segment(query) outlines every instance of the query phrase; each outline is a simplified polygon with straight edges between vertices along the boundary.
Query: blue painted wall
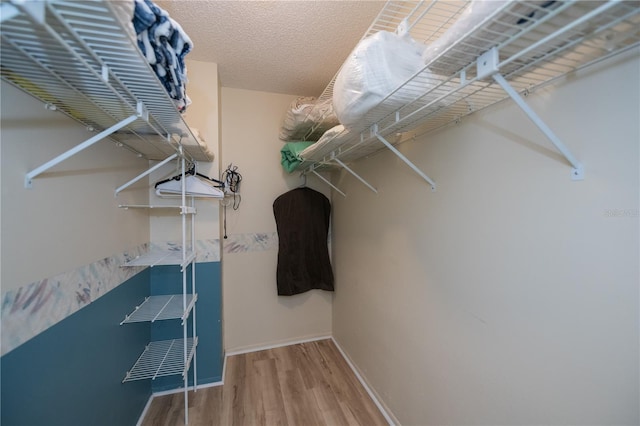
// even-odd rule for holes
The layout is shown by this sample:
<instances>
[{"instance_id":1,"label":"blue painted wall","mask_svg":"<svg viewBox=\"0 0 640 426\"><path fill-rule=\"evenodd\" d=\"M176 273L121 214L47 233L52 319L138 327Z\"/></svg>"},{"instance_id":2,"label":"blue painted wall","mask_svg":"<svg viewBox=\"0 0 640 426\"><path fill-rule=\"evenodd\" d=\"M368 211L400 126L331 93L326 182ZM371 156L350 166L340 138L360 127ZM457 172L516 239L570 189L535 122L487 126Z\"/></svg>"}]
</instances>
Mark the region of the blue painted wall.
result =
<instances>
[{"instance_id":1,"label":"blue painted wall","mask_svg":"<svg viewBox=\"0 0 640 426\"><path fill-rule=\"evenodd\" d=\"M198 295L198 300L196 304L196 331L199 341L196 354L198 362L197 368L198 384L212 383L222 380L223 357L221 319L221 281L220 262L196 263L196 291ZM182 274L178 266L156 266L151 269L151 295L176 294L182 293ZM180 321L174 320L154 322L151 326L151 339L155 341L179 338L183 337L183 330ZM169 376L156 379L152 381L152 391L156 392L179 388L183 386L183 378L179 376ZM188 288L191 289L191 272L189 268L188 275ZM190 383L194 383L192 378L193 366L190 371ZM191 316L188 326L191 335Z\"/></svg>"},{"instance_id":2,"label":"blue painted wall","mask_svg":"<svg viewBox=\"0 0 640 426\"><path fill-rule=\"evenodd\" d=\"M150 339L149 323L119 325L126 315L150 293L150 272L148 268L87 306L0 358L1 378L1 425L6 426L18 425L75 426L94 426L135 425L151 394L148 380L136 382L122 383L125 373L135 362Z\"/></svg>"},{"instance_id":3,"label":"blue painted wall","mask_svg":"<svg viewBox=\"0 0 640 426\"><path fill-rule=\"evenodd\" d=\"M179 388L183 386L182 378L178 376L122 383L125 374L133 365L149 341L182 338L182 327L179 320L119 325L126 315L149 295L182 293L182 276L177 266L158 266L143 271L100 298L7 354L0 359L1 387L1 407L0 421L1 425L92 426L135 425L152 392ZM196 264L197 301L198 365L198 384L217 382L222 379L223 358L221 328L221 282L219 261Z\"/></svg>"}]
</instances>

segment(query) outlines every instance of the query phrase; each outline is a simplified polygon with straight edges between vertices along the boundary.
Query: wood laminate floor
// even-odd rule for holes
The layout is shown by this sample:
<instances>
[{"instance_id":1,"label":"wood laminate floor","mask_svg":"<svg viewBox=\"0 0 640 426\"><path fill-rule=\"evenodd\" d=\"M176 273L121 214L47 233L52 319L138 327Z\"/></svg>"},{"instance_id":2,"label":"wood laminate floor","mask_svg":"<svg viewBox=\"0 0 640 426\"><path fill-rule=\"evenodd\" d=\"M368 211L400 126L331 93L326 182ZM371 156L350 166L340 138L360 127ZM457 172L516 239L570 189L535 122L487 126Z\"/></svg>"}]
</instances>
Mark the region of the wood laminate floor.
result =
<instances>
[{"instance_id":1,"label":"wood laminate floor","mask_svg":"<svg viewBox=\"0 0 640 426\"><path fill-rule=\"evenodd\" d=\"M368 426L387 425L385 419L359 382L333 342L329 339L227 357L224 385L200 389L189 393L189 426L215 425L228 426L289 425L295 426L328 425L364 425ZM179 393L154 398L142 426L184 425L184 393Z\"/></svg>"}]
</instances>

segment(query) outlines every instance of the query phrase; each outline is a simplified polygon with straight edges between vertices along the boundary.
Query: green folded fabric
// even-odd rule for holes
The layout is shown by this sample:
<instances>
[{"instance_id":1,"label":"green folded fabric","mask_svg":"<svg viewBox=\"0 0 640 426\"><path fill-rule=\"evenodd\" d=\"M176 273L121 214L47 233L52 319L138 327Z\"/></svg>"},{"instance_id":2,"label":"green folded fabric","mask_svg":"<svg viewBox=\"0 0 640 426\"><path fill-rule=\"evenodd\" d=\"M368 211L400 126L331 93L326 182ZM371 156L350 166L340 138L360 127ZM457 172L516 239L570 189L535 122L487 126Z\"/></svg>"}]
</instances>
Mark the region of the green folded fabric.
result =
<instances>
[{"instance_id":1,"label":"green folded fabric","mask_svg":"<svg viewBox=\"0 0 640 426\"><path fill-rule=\"evenodd\" d=\"M281 150L281 165L289 174L295 171L297 167L302 161L299 157L299 153L314 143L312 142L289 142L284 144L283 148Z\"/></svg>"}]
</instances>

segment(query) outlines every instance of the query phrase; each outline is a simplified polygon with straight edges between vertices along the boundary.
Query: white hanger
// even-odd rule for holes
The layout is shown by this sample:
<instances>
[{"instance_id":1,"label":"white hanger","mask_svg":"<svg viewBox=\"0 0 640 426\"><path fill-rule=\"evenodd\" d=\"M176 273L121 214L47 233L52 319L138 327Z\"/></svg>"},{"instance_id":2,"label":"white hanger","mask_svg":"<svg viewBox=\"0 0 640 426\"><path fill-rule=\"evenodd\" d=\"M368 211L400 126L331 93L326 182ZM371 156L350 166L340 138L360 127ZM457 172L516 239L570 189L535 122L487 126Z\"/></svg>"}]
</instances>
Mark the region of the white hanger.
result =
<instances>
[{"instance_id":1,"label":"white hanger","mask_svg":"<svg viewBox=\"0 0 640 426\"><path fill-rule=\"evenodd\" d=\"M211 198L224 198L224 192L206 183L197 177L192 175L185 176L185 194L192 197ZM170 180L156 185L156 195L163 197L171 197L180 196L182 193L182 182L179 180Z\"/></svg>"}]
</instances>

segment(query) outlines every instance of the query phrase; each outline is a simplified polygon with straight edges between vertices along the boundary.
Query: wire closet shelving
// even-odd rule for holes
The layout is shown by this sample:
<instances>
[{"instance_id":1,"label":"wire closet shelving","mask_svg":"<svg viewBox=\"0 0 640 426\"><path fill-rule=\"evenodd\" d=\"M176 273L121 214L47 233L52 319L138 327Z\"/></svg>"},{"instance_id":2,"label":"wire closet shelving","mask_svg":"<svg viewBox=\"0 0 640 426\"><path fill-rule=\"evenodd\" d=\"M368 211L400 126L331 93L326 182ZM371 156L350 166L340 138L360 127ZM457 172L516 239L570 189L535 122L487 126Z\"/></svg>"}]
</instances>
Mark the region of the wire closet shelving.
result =
<instances>
[{"instance_id":1,"label":"wire closet shelving","mask_svg":"<svg viewBox=\"0 0 640 426\"><path fill-rule=\"evenodd\" d=\"M316 171L329 168L342 167L374 191L373 187L346 165L386 148L395 153L435 189L436 183L396 149L396 144L459 122L466 116L509 98L513 99L561 153L571 167L571 178L578 181L584 178L584 167L565 145L522 99L535 89L551 83L568 74L618 54L635 49L640 45L640 3L636 1L510 1L496 2L495 11L426 60L424 68L398 87L367 113L358 124L329 141L304 158L298 169L305 173L313 173L322 178ZM392 1L387 2L362 39L380 31L408 33L417 41L430 45L446 33L472 2L466 1ZM333 98L335 76L320 97L321 101ZM339 191L330 181L323 180Z\"/></svg>"},{"instance_id":2,"label":"wire closet shelving","mask_svg":"<svg viewBox=\"0 0 640 426\"><path fill-rule=\"evenodd\" d=\"M85 126L94 135L78 146L28 173L25 182L28 187L32 184L32 179L78 152L108 137L118 145L150 160L163 160L183 148L182 154L190 160L211 161L214 157L196 138L137 46L131 23L121 20L118 3L102 0L60 0L18 1L2 2L0 11L2 20L0 58L2 79L42 101L48 109L60 111Z\"/></svg>"},{"instance_id":3,"label":"wire closet shelving","mask_svg":"<svg viewBox=\"0 0 640 426\"><path fill-rule=\"evenodd\" d=\"M149 343L142 354L138 359L133 367L127 374L123 382L147 379L154 379L160 377L180 374L186 376L197 345L197 337L193 338L181 339L174 339L162 341L156 341ZM187 363L184 362L184 353L187 352Z\"/></svg>"},{"instance_id":4,"label":"wire closet shelving","mask_svg":"<svg viewBox=\"0 0 640 426\"><path fill-rule=\"evenodd\" d=\"M150 342L132 368L126 372L123 382L148 379L155 379L163 376L182 375L183 381L185 415L184 422L188 425L188 389L190 369L193 365L193 387L197 391L197 364L196 349L198 342L196 323L196 304L198 297L196 288L195 216L197 212L194 198L189 196L191 205L187 205L186 183L186 159L180 155L181 183L181 206L165 206L121 205L120 208L166 208L172 210L179 209L181 217L182 244L174 250L152 250L123 264L124 267L172 265L180 268L182 283L182 292L178 294L149 296L126 317L119 325L141 322L154 322L164 320L181 320L182 328L182 338ZM148 173L146 172L116 190L116 193L135 182ZM187 320L191 318L191 328Z\"/></svg>"},{"instance_id":5,"label":"wire closet shelving","mask_svg":"<svg viewBox=\"0 0 640 426\"><path fill-rule=\"evenodd\" d=\"M130 18L131 9L124 13L120 8L126 3L101 0L12 0L0 2L1 74L2 79L42 101L48 109L59 111L84 125L94 136L26 174L24 186L31 187L33 179L61 162L107 137L142 157L160 162L115 190L115 195L175 159L182 174L182 189L180 205L119 205L125 209L170 209L180 214L182 222L182 245L179 250L151 251L126 263L123 267L170 265L179 266L182 277L182 293L173 295L150 296L125 317L121 324L167 320L181 320L182 338L149 343L131 369L126 372L123 382L181 374L184 383L185 423L188 424L188 375L193 370L194 388L197 388L196 334L195 225L196 211L193 198L187 203L184 181L186 167L197 161L211 161L213 156L192 133L174 103L138 48Z\"/></svg>"}]
</instances>

